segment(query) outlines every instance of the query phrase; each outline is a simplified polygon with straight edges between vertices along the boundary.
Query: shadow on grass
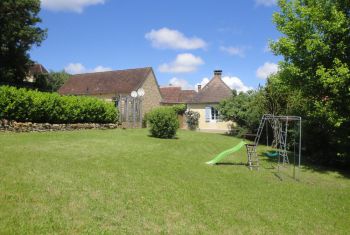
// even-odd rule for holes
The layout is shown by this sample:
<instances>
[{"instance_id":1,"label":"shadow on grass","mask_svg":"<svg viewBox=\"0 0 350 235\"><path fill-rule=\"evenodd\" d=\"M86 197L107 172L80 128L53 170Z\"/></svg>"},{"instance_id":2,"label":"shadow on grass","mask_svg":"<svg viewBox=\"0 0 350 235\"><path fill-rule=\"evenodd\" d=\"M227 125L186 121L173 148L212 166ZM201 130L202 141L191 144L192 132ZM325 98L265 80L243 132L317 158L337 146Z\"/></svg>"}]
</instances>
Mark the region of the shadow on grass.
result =
<instances>
[{"instance_id":1,"label":"shadow on grass","mask_svg":"<svg viewBox=\"0 0 350 235\"><path fill-rule=\"evenodd\" d=\"M151 138L162 140L177 140L180 138L176 136L171 138L162 138L153 136L150 134L146 135Z\"/></svg>"},{"instance_id":2,"label":"shadow on grass","mask_svg":"<svg viewBox=\"0 0 350 235\"><path fill-rule=\"evenodd\" d=\"M340 177L338 178L345 178L350 179L350 172L348 168L348 170L336 168L334 167L317 165L312 163L308 162L302 158L301 161L301 165L300 163L301 169L302 169L313 172L321 173L322 174L337 173L342 176ZM264 151L263 153L259 154L260 158L267 162L271 162L271 166L276 164L277 166L277 157L267 157ZM294 164L294 159L292 155L289 156L290 165L293 166ZM296 167L298 163L298 159L295 159L295 161Z\"/></svg>"},{"instance_id":3,"label":"shadow on grass","mask_svg":"<svg viewBox=\"0 0 350 235\"><path fill-rule=\"evenodd\" d=\"M247 166L247 164L242 162L237 163L233 162L222 162L214 164L219 166L220 165L236 166Z\"/></svg>"},{"instance_id":4,"label":"shadow on grass","mask_svg":"<svg viewBox=\"0 0 350 235\"><path fill-rule=\"evenodd\" d=\"M319 165L312 164L308 163L310 164L302 164L302 166L303 168L312 172L316 172L324 174L327 174L335 172L339 174L344 178L350 179L350 174L349 170L341 169L336 168L332 167L319 166Z\"/></svg>"}]
</instances>

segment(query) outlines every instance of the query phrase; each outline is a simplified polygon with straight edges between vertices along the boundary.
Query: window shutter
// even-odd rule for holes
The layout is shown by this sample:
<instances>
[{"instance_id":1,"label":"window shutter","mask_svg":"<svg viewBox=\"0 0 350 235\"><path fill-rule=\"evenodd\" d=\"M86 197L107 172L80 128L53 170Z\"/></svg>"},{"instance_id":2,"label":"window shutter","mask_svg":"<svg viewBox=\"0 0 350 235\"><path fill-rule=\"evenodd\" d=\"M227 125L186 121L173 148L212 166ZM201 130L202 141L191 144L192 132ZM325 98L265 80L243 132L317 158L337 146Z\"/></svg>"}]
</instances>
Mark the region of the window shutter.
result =
<instances>
[{"instance_id":1,"label":"window shutter","mask_svg":"<svg viewBox=\"0 0 350 235\"><path fill-rule=\"evenodd\" d=\"M206 122L209 122L211 118L211 107L205 107L205 118Z\"/></svg>"}]
</instances>

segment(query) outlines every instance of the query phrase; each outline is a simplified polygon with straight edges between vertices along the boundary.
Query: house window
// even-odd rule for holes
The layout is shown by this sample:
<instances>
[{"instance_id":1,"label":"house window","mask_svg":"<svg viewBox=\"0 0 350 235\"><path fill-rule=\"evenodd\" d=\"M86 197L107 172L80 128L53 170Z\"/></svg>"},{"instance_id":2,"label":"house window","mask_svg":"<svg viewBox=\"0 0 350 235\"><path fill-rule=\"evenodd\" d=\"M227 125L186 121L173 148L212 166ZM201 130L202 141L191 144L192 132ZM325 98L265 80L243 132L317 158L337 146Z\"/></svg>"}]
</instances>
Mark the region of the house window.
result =
<instances>
[{"instance_id":1,"label":"house window","mask_svg":"<svg viewBox=\"0 0 350 235\"><path fill-rule=\"evenodd\" d=\"M213 107L211 107L211 120L215 120L219 119L219 115L218 110Z\"/></svg>"},{"instance_id":2,"label":"house window","mask_svg":"<svg viewBox=\"0 0 350 235\"><path fill-rule=\"evenodd\" d=\"M220 121L220 115L218 111L218 110L211 106L209 106L205 108L205 114L206 122L215 121Z\"/></svg>"}]
</instances>

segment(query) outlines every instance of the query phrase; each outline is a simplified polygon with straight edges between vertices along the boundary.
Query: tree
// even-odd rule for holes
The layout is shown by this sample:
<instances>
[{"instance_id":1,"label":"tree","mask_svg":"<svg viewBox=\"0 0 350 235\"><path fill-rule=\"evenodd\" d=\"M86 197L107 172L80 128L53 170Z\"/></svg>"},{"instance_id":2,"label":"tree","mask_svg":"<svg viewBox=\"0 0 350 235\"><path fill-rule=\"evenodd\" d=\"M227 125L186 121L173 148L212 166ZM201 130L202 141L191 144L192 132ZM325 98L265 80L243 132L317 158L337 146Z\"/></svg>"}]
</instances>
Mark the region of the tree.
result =
<instances>
[{"instance_id":1,"label":"tree","mask_svg":"<svg viewBox=\"0 0 350 235\"><path fill-rule=\"evenodd\" d=\"M271 75L267 80L265 87L261 88L263 98L259 100L262 102L265 113L276 115L302 115L306 113L305 104L306 102L303 97L299 89L293 89L285 83L283 77L282 79L283 74L279 72L278 73Z\"/></svg>"},{"instance_id":2,"label":"tree","mask_svg":"<svg viewBox=\"0 0 350 235\"><path fill-rule=\"evenodd\" d=\"M280 12L275 13L273 18L277 28L284 36L270 45L273 52L284 57L284 61L280 63L280 80L291 89L299 91L304 103L305 111L302 115L305 121L307 148L313 159L319 162L322 160L326 163L343 162L350 161L349 151L350 145L348 139L350 135L350 35L350 1L338 0L279 0Z\"/></svg>"},{"instance_id":3,"label":"tree","mask_svg":"<svg viewBox=\"0 0 350 235\"><path fill-rule=\"evenodd\" d=\"M36 25L41 22L41 19L37 16L40 10L40 0L1 0L0 3L0 81L20 83L22 82L32 62L29 57L28 51L35 45L39 46L46 36L46 31Z\"/></svg>"},{"instance_id":4,"label":"tree","mask_svg":"<svg viewBox=\"0 0 350 235\"><path fill-rule=\"evenodd\" d=\"M237 95L233 94L231 98L224 100L219 104L217 108L221 115L224 121L231 121L235 122L238 126L238 136L248 132L253 133L255 132L259 124L260 118L264 114L263 103L262 99L264 99L261 89L257 91L249 91L246 93L240 93Z\"/></svg>"},{"instance_id":5,"label":"tree","mask_svg":"<svg viewBox=\"0 0 350 235\"><path fill-rule=\"evenodd\" d=\"M59 72L50 72L48 78L48 82L47 86L48 90L55 92L66 82L71 75L65 72L66 71L61 71Z\"/></svg>"}]
</instances>

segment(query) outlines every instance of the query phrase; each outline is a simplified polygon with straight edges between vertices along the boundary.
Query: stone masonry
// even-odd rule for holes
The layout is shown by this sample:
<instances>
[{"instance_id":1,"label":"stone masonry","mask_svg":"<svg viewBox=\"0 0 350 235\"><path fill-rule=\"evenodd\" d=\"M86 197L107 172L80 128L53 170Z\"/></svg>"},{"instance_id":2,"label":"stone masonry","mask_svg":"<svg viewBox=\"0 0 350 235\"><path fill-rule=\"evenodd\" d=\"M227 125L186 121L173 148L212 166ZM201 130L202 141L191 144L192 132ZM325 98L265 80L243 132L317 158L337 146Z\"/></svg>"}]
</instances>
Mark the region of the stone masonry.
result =
<instances>
[{"instance_id":1,"label":"stone masonry","mask_svg":"<svg viewBox=\"0 0 350 235\"><path fill-rule=\"evenodd\" d=\"M0 132L38 132L61 131L67 131L87 129L103 129L101 130L110 129L114 129L118 128L118 125L113 123L109 124L86 123L66 124L58 124L42 123L22 122L10 121L5 119L1 119L3 120L0 120Z\"/></svg>"}]
</instances>

